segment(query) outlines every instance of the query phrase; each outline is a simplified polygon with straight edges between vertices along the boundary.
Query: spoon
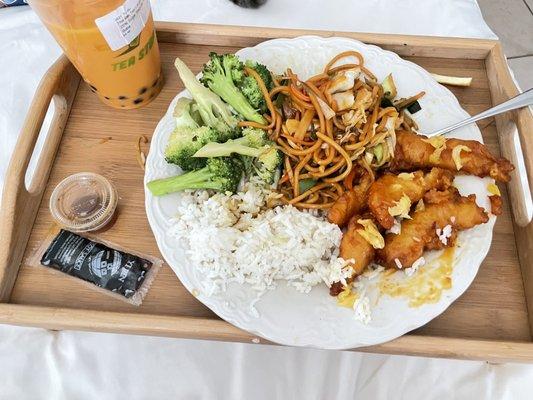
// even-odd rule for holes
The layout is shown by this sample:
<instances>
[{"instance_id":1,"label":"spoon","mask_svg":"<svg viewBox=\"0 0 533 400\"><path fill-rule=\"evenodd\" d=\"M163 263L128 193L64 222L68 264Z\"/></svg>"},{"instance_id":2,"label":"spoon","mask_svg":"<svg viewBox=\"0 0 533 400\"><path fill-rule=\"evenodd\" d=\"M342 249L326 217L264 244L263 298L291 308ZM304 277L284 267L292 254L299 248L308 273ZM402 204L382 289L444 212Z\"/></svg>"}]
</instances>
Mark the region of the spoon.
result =
<instances>
[{"instance_id":1,"label":"spoon","mask_svg":"<svg viewBox=\"0 0 533 400\"><path fill-rule=\"evenodd\" d=\"M485 111L476 115L454 124L442 129L423 135L430 137L445 134L449 132L482 119L486 118L512 110L528 106L533 104L533 88L532 88L508 100Z\"/></svg>"}]
</instances>

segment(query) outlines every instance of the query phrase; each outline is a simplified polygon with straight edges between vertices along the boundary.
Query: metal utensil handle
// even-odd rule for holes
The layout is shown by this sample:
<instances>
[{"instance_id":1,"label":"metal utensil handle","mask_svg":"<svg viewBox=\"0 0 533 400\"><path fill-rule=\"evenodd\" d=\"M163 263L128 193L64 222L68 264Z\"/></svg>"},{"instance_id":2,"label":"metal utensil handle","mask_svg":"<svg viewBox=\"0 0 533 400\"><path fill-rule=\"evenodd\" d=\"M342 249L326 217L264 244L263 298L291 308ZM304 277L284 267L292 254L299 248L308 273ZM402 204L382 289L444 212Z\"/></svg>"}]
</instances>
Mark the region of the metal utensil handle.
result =
<instances>
[{"instance_id":1,"label":"metal utensil handle","mask_svg":"<svg viewBox=\"0 0 533 400\"><path fill-rule=\"evenodd\" d=\"M533 105L533 88L532 88L508 100L485 111L474 116L440 130L427 134L427 136L432 136L441 135L449 132L482 119L486 118L512 110L526 106Z\"/></svg>"}]
</instances>

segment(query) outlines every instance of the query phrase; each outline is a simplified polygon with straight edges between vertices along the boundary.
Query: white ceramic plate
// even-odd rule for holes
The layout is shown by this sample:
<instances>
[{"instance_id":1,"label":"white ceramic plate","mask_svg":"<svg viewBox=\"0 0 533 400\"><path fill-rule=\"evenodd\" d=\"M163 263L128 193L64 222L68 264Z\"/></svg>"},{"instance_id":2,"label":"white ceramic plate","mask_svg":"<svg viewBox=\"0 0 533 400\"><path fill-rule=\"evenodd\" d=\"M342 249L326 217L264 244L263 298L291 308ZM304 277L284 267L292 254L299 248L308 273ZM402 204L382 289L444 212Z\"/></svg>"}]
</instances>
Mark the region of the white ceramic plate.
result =
<instances>
[{"instance_id":1,"label":"white ceramic plate","mask_svg":"<svg viewBox=\"0 0 533 400\"><path fill-rule=\"evenodd\" d=\"M145 189L147 215L162 255L188 290L196 294L197 298L222 318L240 328L277 343L331 349L344 349L372 345L391 340L425 324L440 314L469 287L490 247L494 217L488 223L459 234L460 247L456 250L451 289L444 291L439 302L415 308L409 307L406 299L383 296L372 309L372 321L367 325L355 320L352 310L337 306L324 284L307 294L301 294L281 282L275 290L266 294L256 305L259 316L249 307L255 295L248 286L231 284L226 292L208 297L201 292L203 276L188 262L183 245L167 234L170 219L175 215L180 198L179 194L156 198ZM460 120L468 116L450 91L436 82L427 71L391 52L347 38L325 38L306 36L293 39L277 39L264 42L254 47L240 50L237 54L242 59L253 59L265 64L277 74L289 67L303 79L319 72L332 57L345 50L356 50L363 54L366 66L381 80L392 71L398 90L399 97L406 97L425 89L426 93L420 102L423 109L414 115L422 131L428 132ZM176 96L155 130L146 164L145 182L179 173L179 168L165 163L163 154L167 140L174 127L172 112L177 98L189 95L185 91ZM462 194L476 193L480 206L488 207L486 186L490 180L473 177L460 177L455 180ZM453 136L482 141L481 135L475 124L454 132Z\"/></svg>"}]
</instances>

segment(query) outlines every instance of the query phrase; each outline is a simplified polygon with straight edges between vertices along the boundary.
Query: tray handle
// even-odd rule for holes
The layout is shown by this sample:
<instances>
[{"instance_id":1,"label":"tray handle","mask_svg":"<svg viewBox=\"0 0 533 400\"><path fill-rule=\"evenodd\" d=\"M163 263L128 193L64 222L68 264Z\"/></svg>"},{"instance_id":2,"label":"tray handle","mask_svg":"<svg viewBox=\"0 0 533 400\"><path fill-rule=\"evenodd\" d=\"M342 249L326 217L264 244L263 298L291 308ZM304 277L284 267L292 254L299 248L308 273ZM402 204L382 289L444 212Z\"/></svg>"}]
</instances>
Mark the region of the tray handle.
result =
<instances>
[{"instance_id":1,"label":"tray handle","mask_svg":"<svg viewBox=\"0 0 533 400\"><path fill-rule=\"evenodd\" d=\"M2 198L0 214L0 302L8 302L29 237L48 179L70 110L73 99L80 81L80 76L65 56L61 56L50 68L39 84L25 120L6 174ZM49 107L53 101L54 111L49 130L30 185L26 189L25 180L26 172L45 117Z\"/></svg>"},{"instance_id":2,"label":"tray handle","mask_svg":"<svg viewBox=\"0 0 533 400\"><path fill-rule=\"evenodd\" d=\"M508 186L514 219L514 236L521 269L527 306L530 331L533 336L533 224L531 220L531 191L533 180L533 115L529 107L499 115L495 117L497 128L500 134L499 138L503 156L509 158L515 165L519 165L518 161L523 162L526 176L520 174L517 170L513 171L512 179ZM486 65L492 99L494 103L500 103L518 94L518 89L512 78L499 42L491 50L485 61ZM515 141L518 134L523 157L520 161L516 150Z\"/></svg>"},{"instance_id":3,"label":"tray handle","mask_svg":"<svg viewBox=\"0 0 533 400\"><path fill-rule=\"evenodd\" d=\"M503 156L510 160L516 168L512 173L512 180L508 184L511 205L515 222L519 227L526 227L532 221L533 209L531 188L533 187L533 164L531 154L533 154L533 115L529 109L526 108L509 113L509 116L503 116L500 120L498 124L501 151ZM521 154L517 151L517 147L521 148Z\"/></svg>"},{"instance_id":4,"label":"tray handle","mask_svg":"<svg viewBox=\"0 0 533 400\"><path fill-rule=\"evenodd\" d=\"M502 155L510 160L517 168L512 173L512 179L508 186L514 221L520 227L527 227L532 220L533 208L531 190L533 186L533 132L533 115L529 107L526 107L495 116ZM493 103L501 103L519 94L519 90L513 80L508 67L500 44L496 44L490 52L486 60L486 64ZM518 145L521 149L521 155L517 151ZM520 143L515 143L518 137Z\"/></svg>"}]
</instances>

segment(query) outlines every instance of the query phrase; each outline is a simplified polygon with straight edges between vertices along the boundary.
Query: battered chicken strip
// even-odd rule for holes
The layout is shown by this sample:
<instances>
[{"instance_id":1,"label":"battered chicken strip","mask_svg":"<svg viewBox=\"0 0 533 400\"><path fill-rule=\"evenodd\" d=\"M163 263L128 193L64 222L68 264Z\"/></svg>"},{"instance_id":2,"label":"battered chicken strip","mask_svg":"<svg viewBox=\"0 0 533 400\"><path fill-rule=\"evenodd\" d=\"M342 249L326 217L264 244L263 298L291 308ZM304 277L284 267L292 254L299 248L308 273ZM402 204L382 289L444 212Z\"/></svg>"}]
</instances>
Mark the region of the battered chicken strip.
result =
<instances>
[{"instance_id":1,"label":"battered chicken strip","mask_svg":"<svg viewBox=\"0 0 533 400\"><path fill-rule=\"evenodd\" d=\"M355 264L351 264L353 271L353 275L347 279L348 283L352 282L354 277L362 273L367 266L373 261L375 254L375 248L356 230L360 229L364 230L364 227L356 221L366 218L358 214L352 217L349 222L346 232L343 234L339 250L339 256L346 260L353 259ZM342 283L336 281L330 288L330 294L334 296L338 295L343 289Z\"/></svg>"},{"instance_id":2,"label":"battered chicken strip","mask_svg":"<svg viewBox=\"0 0 533 400\"><path fill-rule=\"evenodd\" d=\"M403 173L399 175L395 175L390 173L385 174L374 182L369 189L368 204L370 211L382 227L386 229L391 229L395 221L394 217L390 214L389 209L395 206L405 194L413 204L422 199L425 193L432 189L444 190L451 186L453 179L453 172L438 168L434 168L428 173L424 174L424 171L417 171L410 174Z\"/></svg>"},{"instance_id":3,"label":"battered chicken strip","mask_svg":"<svg viewBox=\"0 0 533 400\"><path fill-rule=\"evenodd\" d=\"M351 265L355 275L359 275L370 263L374 258L375 252L374 247L356 230L364 230L364 227L359 223L357 221L364 218L359 215L356 215L351 218L346 231L342 238L339 250L339 256L345 260L354 259L355 263Z\"/></svg>"},{"instance_id":4,"label":"battered chicken strip","mask_svg":"<svg viewBox=\"0 0 533 400\"><path fill-rule=\"evenodd\" d=\"M405 131L397 131L396 136L397 140L394 157L390 170L401 171L407 171L432 167L437 167L447 169L451 171L458 172L457 166L453 158L453 149L458 146L464 146L459 152L462 165L460 173L472 174L481 177L489 176L498 181L507 182L511 180L510 173L515 168L507 159L494 157L482 143L476 141L451 138L445 138L445 149L437 149L429 142L425 136Z\"/></svg>"},{"instance_id":5,"label":"battered chicken strip","mask_svg":"<svg viewBox=\"0 0 533 400\"><path fill-rule=\"evenodd\" d=\"M490 195L489 198L491 206L491 212L492 214L497 216L502 214L502 210L503 204L502 199L500 195Z\"/></svg>"},{"instance_id":6,"label":"battered chicken strip","mask_svg":"<svg viewBox=\"0 0 533 400\"><path fill-rule=\"evenodd\" d=\"M488 221L488 216L484 209L476 205L474 194L467 197L462 197L455 188L451 187L445 192L430 191L424 198L426 204L424 209L416 212L412 215L412 219L402 221L400 234L389 233L385 237L385 245L383 249L377 250L377 258L385 267L394 268L408 268L423 255L424 250L437 249L453 246L457 231L464 230ZM437 228L441 234L440 238L437 232ZM448 224L451 228L446 229ZM448 235L444 234L448 230Z\"/></svg>"},{"instance_id":7,"label":"battered chicken strip","mask_svg":"<svg viewBox=\"0 0 533 400\"><path fill-rule=\"evenodd\" d=\"M367 201L367 194L372 181L371 177L365 173L361 178L360 182L354 188L343 193L336 201L329 210L327 217L328 221L342 227L348 224L352 216L362 211L366 207Z\"/></svg>"}]
</instances>

